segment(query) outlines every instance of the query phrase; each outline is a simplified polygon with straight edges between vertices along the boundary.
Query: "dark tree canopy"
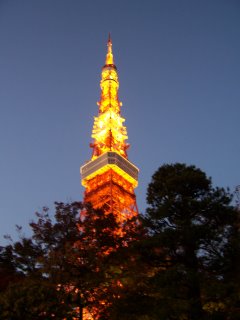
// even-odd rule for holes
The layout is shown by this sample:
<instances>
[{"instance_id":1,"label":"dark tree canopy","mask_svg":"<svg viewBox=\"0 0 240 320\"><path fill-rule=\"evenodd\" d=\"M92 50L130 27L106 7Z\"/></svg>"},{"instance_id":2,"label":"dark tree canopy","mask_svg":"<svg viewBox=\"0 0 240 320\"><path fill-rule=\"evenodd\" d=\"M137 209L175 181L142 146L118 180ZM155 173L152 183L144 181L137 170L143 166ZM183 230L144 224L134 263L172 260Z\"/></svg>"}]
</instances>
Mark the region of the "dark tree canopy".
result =
<instances>
[{"instance_id":1,"label":"dark tree canopy","mask_svg":"<svg viewBox=\"0 0 240 320\"><path fill-rule=\"evenodd\" d=\"M4 272L8 268L11 279L6 279L6 283L2 284L3 290L0 300L0 319L61 319L61 316L72 318L75 312L78 317L86 309L93 315L94 319L108 319L110 312L109 308L121 290L119 285L120 279L126 277L124 273L130 256L125 253L127 246L137 237L136 223L130 220L123 225L118 222L113 214L104 215L102 211L93 209L88 205L84 205L78 201L70 204L56 203L55 215L52 218L47 208L43 208L42 213L37 213L37 220L30 223L33 233L31 237L20 236L20 240L2 249L0 260L0 271ZM12 276L16 274L22 275L19 283ZM61 308L56 308L60 302ZM122 233L118 234L121 227ZM24 314L30 313L28 317ZM120 266L118 261L122 261ZM17 289L20 284L20 290ZM32 306L34 310L30 310Z\"/></svg>"},{"instance_id":2,"label":"dark tree canopy","mask_svg":"<svg viewBox=\"0 0 240 320\"><path fill-rule=\"evenodd\" d=\"M239 211L231 205L232 197L227 189L213 187L211 179L203 172L194 166L177 163L160 167L153 176L147 191L148 207L145 214L121 223L111 214L105 214L100 210L94 210L90 205L79 202L67 203L56 203L54 215L46 208L31 222L32 236L28 237L20 234L19 240L0 248L0 320L65 319L81 318L86 310L97 320L240 320L240 264L239 260L240 254Z\"/></svg>"},{"instance_id":3,"label":"dark tree canopy","mask_svg":"<svg viewBox=\"0 0 240 320\"><path fill-rule=\"evenodd\" d=\"M230 307L225 300L226 297L215 290L223 285L225 275L224 270L227 248L229 244L237 217L237 212L231 205L232 195L222 188L214 188L210 179L198 168L177 163L173 165L164 165L154 174L148 188L147 195L148 207L144 222L149 234L150 258L153 266L158 269L149 280L156 295L160 314L168 319L205 319L210 318L215 319L226 319ZM227 319L237 319L235 313L235 318Z\"/></svg>"}]
</instances>

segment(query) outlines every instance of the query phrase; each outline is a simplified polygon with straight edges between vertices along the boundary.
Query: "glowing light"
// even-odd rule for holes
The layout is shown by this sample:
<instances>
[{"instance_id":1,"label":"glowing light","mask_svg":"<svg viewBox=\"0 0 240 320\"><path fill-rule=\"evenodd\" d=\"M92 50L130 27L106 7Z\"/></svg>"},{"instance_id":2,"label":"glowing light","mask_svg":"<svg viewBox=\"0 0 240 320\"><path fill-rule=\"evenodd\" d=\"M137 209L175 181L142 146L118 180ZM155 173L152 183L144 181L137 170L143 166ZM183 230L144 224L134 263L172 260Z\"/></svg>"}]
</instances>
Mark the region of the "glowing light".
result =
<instances>
[{"instance_id":1,"label":"glowing light","mask_svg":"<svg viewBox=\"0 0 240 320\"><path fill-rule=\"evenodd\" d=\"M106 58L106 65L114 65L114 63L112 51L112 43L110 38L109 36L108 43L108 50Z\"/></svg>"},{"instance_id":2,"label":"glowing light","mask_svg":"<svg viewBox=\"0 0 240 320\"><path fill-rule=\"evenodd\" d=\"M105 214L112 213L116 215L118 221L123 221L130 218L138 213L134 191L138 184L138 168L129 161L127 155L127 150L130 145L126 142L128 138L126 127L123 125L125 120L121 115L120 111L122 104L119 100L118 95L119 83L117 69L114 63L112 48L112 44L110 36L107 45L107 52L105 64L102 69L100 85L101 91L101 95L100 100L97 104L99 107L98 117L94 117L94 122L92 132L93 141L90 145L93 149L91 160L81 167L82 183L85 188L85 192L84 201L92 203L93 207L97 209L103 209ZM115 232L121 235L121 229Z\"/></svg>"},{"instance_id":3,"label":"glowing light","mask_svg":"<svg viewBox=\"0 0 240 320\"><path fill-rule=\"evenodd\" d=\"M99 113L97 117L95 117L92 133L92 138L95 140L92 144L93 150L92 160L93 160L104 153L110 151L114 151L127 159L127 155L126 151L128 147L126 140L128 139L126 127L123 124L125 120L121 115L120 112L121 103L118 98L118 91L119 85L117 69L114 63L111 38L108 41L108 49L106 57L106 63L102 70L102 78L100 82L101 93L101 97L98 103L99 107Z\"/></svg>"},{"instance_id":4,"label":"glowing light","mask_svg":"<svg viewBox=\"0 0 240 320\"><path fill-rule=\"evenodd\" d=\"M129 145L127 142L128 137L126 128L124 125L125 120L121 115L121 108L122 104L119 100L118 95L119 83L117 69L114 62L111 39L109 38L107 45L107 51L105 63L102 69L100 85L101 91L100 101L97 104L99 108L98 114L94 119L92 134L93 141L90 145L93 149L91 160L81 167L82 183L85 188L84 202L90 202L95 209L102 209L105 214L112 213L116 216L117 220L122 222L138 214L138 212L134 190L138 184L138 168L133 165L128 159L127 152ZM116 234L121 234L122 230L117 230Z\"/></svg>"}]
</instances>

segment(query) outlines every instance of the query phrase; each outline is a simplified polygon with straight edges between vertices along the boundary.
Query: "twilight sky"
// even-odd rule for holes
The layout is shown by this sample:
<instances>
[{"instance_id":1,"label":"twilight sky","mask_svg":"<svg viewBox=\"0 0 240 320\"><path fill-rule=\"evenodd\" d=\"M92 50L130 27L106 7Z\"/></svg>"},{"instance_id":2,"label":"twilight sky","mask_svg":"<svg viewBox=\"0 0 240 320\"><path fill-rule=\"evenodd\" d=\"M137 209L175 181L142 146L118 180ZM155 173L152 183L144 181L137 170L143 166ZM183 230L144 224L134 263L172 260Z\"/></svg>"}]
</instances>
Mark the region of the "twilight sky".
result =
<instances>
[{"instance_id":1,"label":"twilight sky","mask_svg":"<svg viewBox=\"0 0 240 320\"><path fill-rule=\"evenodd\" d=\"M130 144L129 159L140 168L139 186L136 190L139 211L144 213L146 189L153 173L164 163L182 162L195 165L212 177L214 185L228 187L233 191L240 182L240 146L239 142L240 96L240 0L110 0L34 0L0 0L0 244L4 242L2 236L7 233L15 236L15 224L22 225L28 234L28 223L43 206L52 207L54 201L82 200L84 190L80 183L79 167L91 157L90 145L93 120L98 111L96 103L100 96L99 84L101 71L105 58L108 33L111 31L115 61L118 68L120 84L119 97L123 103L122 114L126 119Z\"/></svg>"}]
</instances>

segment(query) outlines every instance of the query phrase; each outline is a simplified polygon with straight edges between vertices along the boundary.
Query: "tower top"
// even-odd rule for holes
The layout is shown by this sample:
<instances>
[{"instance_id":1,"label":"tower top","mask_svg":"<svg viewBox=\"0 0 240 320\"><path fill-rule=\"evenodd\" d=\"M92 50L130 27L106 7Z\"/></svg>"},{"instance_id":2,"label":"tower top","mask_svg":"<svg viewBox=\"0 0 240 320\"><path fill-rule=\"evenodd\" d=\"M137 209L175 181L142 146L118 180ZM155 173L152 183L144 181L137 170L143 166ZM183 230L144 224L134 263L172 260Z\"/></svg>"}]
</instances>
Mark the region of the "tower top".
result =
<instances>
[{"instance_id":1,"label":"tower top","mask_svg":"<svg viewBox=\"0 0 240 320\"><path fill-rule=\"evenodd\" d=\"M109 65L114 65L114 62L112 50L112 42L110 32L109 35L107 45L108 48L106 58L106 63L104 64Z\"/></svg>"},{"instance_id":2,"label":"tower top","mask_svg":"<svg viewBox=\"0 0 240 320\"><path fill-rule=\"evenodd\" d=\"M116 221L121 223L113 232L114 236L123 236L125 233L125 221L137 215L138 212L134 190L138 184L138 168L128 160L127 150L129 146L128 142L127 129L124 125L125 120L121 115L121 108L122 104L119 100L118 95L119 84L117 68L114 63L112 48L112 41L109 33L107 44L107 51L105 64L102 68L101 73L100 87L101 91L100 101L97 102L98 108L98 115L94 117L94 122L91 136L93 139L90 145L92 149L92 155L91 160L84 164L81 168L82 185L86 188L84 198L84 203L91 203L94 209L100 209L105 215L112 214L116 217Z\"/></svg>"},{"instance_id":3,"label":"tower top","mask_svg":"<svg viewBox=\"0 0 240 320\"><path fill-rule=\"evenodd\" d=\"M114 63L111 38L109 33L107 45L107 52L105 64L102 69L100 85L101 91L101 97L99 102L97 103L99 107L99 112L98 117L95 117L92 133L92 138L94 139L90 146L93 148L92 161L106 152L115 152L127 159L127 153L126 151L130 145L125 141L128 139L126 127L123 124L125 120L121 115L120 111L122 104L119 100L118 95L118 91L119 85L117 69Z\"/></svg>"}]
</instances>

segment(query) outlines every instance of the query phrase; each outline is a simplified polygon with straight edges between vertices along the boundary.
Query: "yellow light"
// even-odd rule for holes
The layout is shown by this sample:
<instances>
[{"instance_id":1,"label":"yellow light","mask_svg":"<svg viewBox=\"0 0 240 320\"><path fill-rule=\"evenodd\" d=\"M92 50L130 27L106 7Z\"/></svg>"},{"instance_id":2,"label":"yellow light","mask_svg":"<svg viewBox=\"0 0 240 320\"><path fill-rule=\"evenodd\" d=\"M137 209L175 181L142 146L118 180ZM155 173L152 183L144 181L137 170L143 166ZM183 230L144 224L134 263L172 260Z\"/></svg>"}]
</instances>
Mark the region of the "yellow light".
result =
<instances>
[{"instance_id":1,"label":"yellow light","mask_svg":"<svg viewBox=\"0 0 240 320\"><path fill-rule=\"evenodd\" d=\"M106 172L111 169L118 174L123 177L129 182L132 184L133 188L136 188L138 185L138 181L129 175L115 164L107 164L86 177L86 178L82 180L82 184L85 188L87 185L89 180L93 179L93 178Z\"/></svg>"},{"instance_id":2,"label":"yellow light","mask_svg":"<svg viewBox=\"0 0 240 320\"><path fill-rule=\"evenodd\" d=\"M100 100L97 104L99 108L98 116L94 118L94 123L92 133L93 142L90 145L93 149L91 160L84 164L81 168L82 183L85 188L84 203L91 203L94 209L101 209L104 215L113 214L121 225L113 231L113 235L117 238L122 237L127 232L122 227L128 219L130 219L138 214L136 198L134 191L138 184L138 168L128 160L126 151L129 145L126 141L128 139L127 130L124 124L125 120L121 115L120 111L122 104L118 98L118 93L119 85L117 69L115 65L112 50L112 43L109 35L108 45L108 49L104 66L102 70L100 85L101 91L101 96ZM94 316L91 316L86 307L84 310L83 320L99 320L98 310L92 309ZM111 251L116 249L110 247L102 250L99 254L108 255ZM121 281L117 281L116 286L122 287ZM107 301L100 301L101 305L106 305Z\"/></svg>"}]
</instances>

